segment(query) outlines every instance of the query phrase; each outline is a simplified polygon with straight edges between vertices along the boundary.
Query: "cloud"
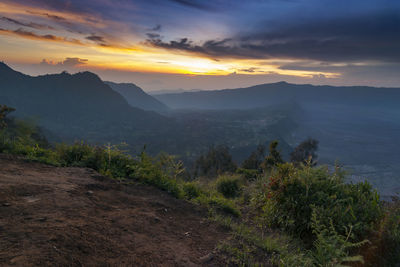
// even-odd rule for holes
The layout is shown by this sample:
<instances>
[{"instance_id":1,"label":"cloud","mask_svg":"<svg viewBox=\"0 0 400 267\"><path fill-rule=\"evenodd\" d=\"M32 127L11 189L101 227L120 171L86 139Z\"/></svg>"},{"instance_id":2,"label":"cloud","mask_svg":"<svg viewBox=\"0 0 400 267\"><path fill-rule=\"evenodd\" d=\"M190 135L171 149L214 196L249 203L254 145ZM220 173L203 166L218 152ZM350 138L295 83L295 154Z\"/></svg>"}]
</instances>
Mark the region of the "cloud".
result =
<instances>
[{"instance_id":1,"label":"cloud","mask_svg":"<svg viewBox=\"0 0 400 267\"><path fill-rule=\"evenodd\" d=\"M149 39L154 39L152 40L157 39L161 38L161 35L156 33L146 33L146 34Z\"/></svg>"},{"instance_id":2,"label":"cloud","mask_svg":"<svg viewBox=\"0 0 400 267\"><path fill-rule=\"evenodd\" d=\"M84 38L91 41L92 41L100 45L105 45L106 43L105 39L104 38L104 37L96 35L91 35Z\"/></svg>"},{"instance_id":3,"label":"cloud","mask_svg":"<svg viewBox=\"0 0 400 267\"><path fill-rule=\"evenodd\" d=\"M63 66L72 67L80 65L83 65L87 63L88 61L87 59L75 58L66 58L62 63Z\"/></svg>"},{"instance_id":4,"label":"cloud","mask_svg":"<svg viewBox=\"0 0 400 267\"><path fill-rule=\"evenodd\" d=\"M260 71L259 68L251 67L252 68L243 69L239 69L239 71L249 73L255 73L256 71L258 72L262 72L264 71Z\"/></svg>"},{"instance_id":5,"label":"cloud","mask_svg":"<svg viewBox=\"0 0 400 267\"><path fill-rule=\"evenodd\" d=\"M49 19L59 22L63 22L67 21L67 19L61 16L48 13L41 13L27 10L28 13L35 15L37 15L49 18Z\"/></svg>"},{"instance_id":6,"label":"cloud","mask_svg":"<svg viewBox=\"0 0 400 267\"><path fill-rule=\"evenodd\" d=\"M195 53L217 58L241 58L264 59L274 58L303 59L326 61L350 61L375 60L400 62L400 17L400 13L387 11L378 13L345 18L328 19L316 21L298 22L271 29L264 24L260 24L250 33L233 35L233 37L220 40L209 40L202 43L197 43L187 38L166 42L159 38L149 38L145 44L165 49Z\"/></svg>"},{"instance_id":7,"label":"cloud","mask_svg":"<svg viewBox=\"0 0 400 267\"><path fill-rule=\"evenodd\" d=\"M37 23L31 22L28 23L24 22L14 19L7 17L0 17L1 20L11 23L15 24L15 25L27 27L37 29L48 29L53 30L55 29L51 26Z\"/></svg>"},{"instance_id":8,"label":"cloud","mask_svg":"<svg viewBox=\"0 0 400 267\"><path fill-rule=\"evenodd\" d=\"M13 35L29 39L58 42L67 43L78 45L83 45L83 43L76 39L72 39L64 37L61 37L50 34L40 35L33 32L24 30L25 29L20 28L16 30L11 30L0 28L0 35L3 34Z\"/></svg>"},{"instance_id":9,"label":"cloud","mask_svg":"<svg viewBox=\"0 0 400 267\"><path fill-rule=\"evenodd\" d=\"M40 63L41 66L54 66L70 68L73 67L84 65L88 63L88 59L84 59L76 57L70 58L72 57L67 57L66 59L57 63L53 63L53 62L46 59L43 59Z\"/></svg>"},{"instance_id":10,"label":"cloud","mask_svg":"<svg viewBox=\"0 0 400 267\"><path fill-rule=\"evenodd\" d=\"M209 1L188 0L168 0L170 1L186 7L203 10L208 11L214 11L215 9L215 7L209 4L206 4L204 3Z\"/></svg>"},{"instance_id":11,"label":"cloud","mask_svg":"<svg viewBox=\"0 0 400 267\"><path fill-rule=\"evenodd\" d=\"M156 26L150 29L150 31L161 31L162 27L160 24L157 24Z\"/></svg>"}]
</instances>

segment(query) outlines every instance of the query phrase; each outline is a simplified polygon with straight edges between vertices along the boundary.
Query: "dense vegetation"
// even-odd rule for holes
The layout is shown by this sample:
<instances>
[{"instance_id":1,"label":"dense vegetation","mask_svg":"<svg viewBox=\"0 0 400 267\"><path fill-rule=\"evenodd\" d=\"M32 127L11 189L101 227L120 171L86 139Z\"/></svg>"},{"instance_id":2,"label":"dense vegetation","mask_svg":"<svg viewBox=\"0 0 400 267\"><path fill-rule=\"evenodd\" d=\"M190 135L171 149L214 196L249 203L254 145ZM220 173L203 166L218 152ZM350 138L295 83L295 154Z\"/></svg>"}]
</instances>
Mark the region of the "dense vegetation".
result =
<instances>
[{"instance_id":1,"label":"dense vegetation","mask_svg":"<svg viewBox=\"0 0 400 267\"><path fill-rule=\"evenodd\" d=\"M196 177L190 177L183 164L172 156L163 153L153 158L146 153L145 148L138 156L131 156L123 151L124 146L93 146L82 142L71 145L59 144L53 147L48 144L38 128L33 125L6 117L13 109L0 105L0 153L23 155L28 159L58 166L78 166L92 168L111 178L150 184L167 191L176 197L190 201L208 208L211 220L217 221L232 232L232 239L222 242L219 248L231 263L239 265L316 266L341 266L349 264L365 262L365 266L393 266L400 261L400 203L397 199L390 203L381 201L378 194L368 182L353 184L346 183L343 172L338 168L331 170L323 166L315 166L315 150L293 163L284 162L279 150L278 142L271 142L267 156L264 148L260 146L239 168L233 162L226 147L214 147L198 160L198 172Z\"/></svg>"}]
</instances>

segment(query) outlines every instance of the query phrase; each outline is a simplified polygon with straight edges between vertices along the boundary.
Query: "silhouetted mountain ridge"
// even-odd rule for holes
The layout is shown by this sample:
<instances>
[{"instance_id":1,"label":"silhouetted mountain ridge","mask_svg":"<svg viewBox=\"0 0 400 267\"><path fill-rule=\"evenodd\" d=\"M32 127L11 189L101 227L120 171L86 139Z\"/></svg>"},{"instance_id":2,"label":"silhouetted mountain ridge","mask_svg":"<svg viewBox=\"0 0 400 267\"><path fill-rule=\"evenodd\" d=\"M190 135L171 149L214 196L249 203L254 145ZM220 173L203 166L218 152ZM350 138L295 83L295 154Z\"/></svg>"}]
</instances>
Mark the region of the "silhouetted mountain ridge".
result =
<instances>
[{"instance_id":1,"label":"silhouetted mountain ridge","mask_svg":"<svg viewBox=\"0 0 400 267\"><path fill-rule=\"evenodd\" d=\"M131 106L139 108L144 110L148 110L160 112L165 112L169 110L167 106L155 98L151 96L146 93L139 87L132 83L124 83L104 82L108 85L114 90L123 96L128 102Z\"/></svg>"},{"instance_id":2,"label":"silhouetted mountain ridge","mask_svg":"<svg viewBox=\"0 0 400 267\"><path fill-rule=\"evenodd\" d=\"M318 86L307 84L300 85L283 82L277 82L279 83L263 84L245 88L229 89L210 91L188 92L172 94L154 95L157 99L163 102L172 108L179 109L249 109L289 102L294 100L299 103L322 103L356 105L379 105L386 107L390 106L396 107L400 98L400 88L379 88L362 86L339 87L323 85Z\"/></svg>"},{"instance_id":3,"label":"silhouetted mountain ridge","mask_svg":"<svg viewBox=\"0 0 400 267\"><path fill-rule=\"evenodd\" d=\"M83 72L72 74L65 72L58 74L51 74L33 77L16 72L3 63L0 67L0 102L16 108L16 117L32 117L37 119L40 125L57 134L64 140L87 140L98 143L125 141L129 140L133 143L145 143L146 136L163 128L167 129L174 124L171 120L156 113L147 111L132 107L128 103L121 95L113 90L95 74L90 72Z\"/></svg>"}]
</instances>

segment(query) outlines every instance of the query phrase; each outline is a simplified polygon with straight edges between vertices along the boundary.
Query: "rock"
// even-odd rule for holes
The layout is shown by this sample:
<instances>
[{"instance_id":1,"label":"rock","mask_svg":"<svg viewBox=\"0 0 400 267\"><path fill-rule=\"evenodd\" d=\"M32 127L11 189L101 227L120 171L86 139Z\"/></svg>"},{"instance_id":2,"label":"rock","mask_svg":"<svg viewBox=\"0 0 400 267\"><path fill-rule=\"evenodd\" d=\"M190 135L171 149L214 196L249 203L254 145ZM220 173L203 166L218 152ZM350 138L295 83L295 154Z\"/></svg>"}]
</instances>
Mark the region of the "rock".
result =
<instances>
[{"instance_id":1,"label":"rock","mask_svg":"<svg viewBox=\"0 0 400 267\"><path fill-rule=\"evenodd\" d=\"M206 263L212 260L214 256L212 253L210 253L200 258L199 261L202 263Z\"/></svg>"},{"instance_id":2,"label":"rock","mask_svg":"<svg viewBox=\"0 0 400 267\"><path fill-rule=\"evenodd\" d=\"M88 195L93 195L94 192L90 190L88 191L87 192Z\"/></svg>"},{"instance_id":3,"label":"rock","mask_svg":"<svg viewBox=\"0 0 400 267\"><path fill-rule=\"evenodd\" d=\"M7 207L12 205L11 204L6 202L7 203L3 203L3 206Z\"/></svg>"}]
</instances>

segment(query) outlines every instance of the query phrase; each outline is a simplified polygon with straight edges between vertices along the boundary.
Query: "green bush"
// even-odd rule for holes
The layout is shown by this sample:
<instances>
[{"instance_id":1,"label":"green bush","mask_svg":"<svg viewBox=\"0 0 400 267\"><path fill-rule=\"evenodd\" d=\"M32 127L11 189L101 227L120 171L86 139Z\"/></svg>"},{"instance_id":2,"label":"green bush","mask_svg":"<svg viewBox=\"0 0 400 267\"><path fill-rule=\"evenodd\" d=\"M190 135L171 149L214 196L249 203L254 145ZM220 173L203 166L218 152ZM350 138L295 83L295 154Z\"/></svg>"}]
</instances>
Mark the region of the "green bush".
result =
<instances>
[{"instance_id":1,"label":"green bush","mask_svg":"<svg viewBox=\"0 0 400 267\"><path fill-rule=\"evenodd\" d=\"M227 198L232 198L237 197L240 193L240 178L236 176L233 176L223 175L219 177L218 177L216 181L216 187L217 191Z\"/></svg>"},{"instance_id":2,"label":"green bush","mask_svg":"<svg viewBox=\"0 0 400 267\"><path fill-rule=\"evenodd\" d=\"M183 184L183 189L185 196L187 199L191 199L199 197L202 193L202 192L198 186L195 183L191 182L187 182Z\"/></svg>"},{"instance_id":3,"label":"green bush","mask_svg":"<svg viewBox=\"0 0 400 267\"><path fill-rule=\"evenodd\" d=\"M228 214L230 214L236 217L239 217L240 215L240 211L236 208L235 204L231 201L230 200L215 196L208 198L208 204L209 204L213 207L217 208L219 210Z\"/></svg>"},{"instance_id":4,"label":"green bush","mask_svg":"<svg viewBox=\"0 0 400 267\"><path fill-rule=\"evenodd\" d=\"M389 211L385 220L383 236L383 243L385 244L386 262L388 265L400 264L400 201L397 201Z\"/></svg>"},{"instance_id":5,"label":"green bush","mask_svg":"<svg viewBox=\"0 0 400 267\"><path fill-rule=\"evenodd\" d=\"M336 231L340 234L345 235L345 229L351 226L354 234L355 240L361 240L373 230L375 226L382 216L382 212L377 192L368 183L348 184L344 182L344 174L339 171L330 174L327 168L312 168L308 166L296 168L291 164L284 164L278 166L275 172L270 177L267 188L267 194L264 195L265 212L267 212L266 218L270 217L273 221L269 222L273 225L281 227L292 234L301 237L305 240L313 241L315 237L312 233L312 214L314 210L320 214L321 223L328 227L332 221Z\"/></svg>"},{"instance_id":6,"label":"green bush","mask_svg":"<svg viewBox=\"0 0 400 267\"><path fill-rule=\"evenodd\" d=\"M23 121L12 119L7 119L7 123L0 131L0 153L5 153L26 156L27 159L54 165L59 165L57 154L53 150L49 149L49 145L46 140L42 135L39 128L30 123Z\"/></svg>"},{"instance_id":7,"label":"green bush","mask_svg":"<svg viewBox=\"0 0 400 267\"><path fill-rule=\"evenodd\" d=\"M94 149L89 145L85 143L81 142L82 143L76 143L72 145L62 144L56 146L56 152L59 156L60 162L61 162L63 166L87 167L86 160L91 157ZM99 167L99 166L90 166L98 171Z\"/></svg>"},{"instance_id":8,"label":"green bush","mask_svg":"<svg viewBox=\"0 0 400 267\"><path fill-rule=\"evenodd\" d=\"M236 171L237 174L243 175L246 180L248 181L252 181L256 180L259 174L260 174L258 170L252 169L250 169L238 168Z\"/></svg>"},{"instance_id":9,"label":"green bush","mask_svg":"<svg viewBox=\"0 0 400 267\"><path fill-rule=\"evenodd\" d=\"M359 248L369 242L366 240L354 243L350 241L352 234L352 227L346 228L346 234L342 235L338 234L331 219L328 226L322 223L319 219L319 215L314 211L312 215L312 226L313 232L316 236L314 243L314 249L311 253L313 261L316 266L344 266L344 263L357 262L364 263L363 257L360 255L350 256L349 251L355 248Z\"/></svg>"},{"instance_id":10,"label":"green bush","mask_svg":"<svg viewBox=\"0 0 400 267\"><path fill-rule=\"evenodd\" d=\"M179 182L175 179L171 178L163 172L158 163L153 161L154 160L143 151L140 156L140 160L136 163L128 166L129 172L130 172L129 177L140 181L147 184L156 186L157 187L168 192L177 198L183 198L184 193Z\"/></svg>"},{"instance_id":11,"label":"green bush","mask_svg":"<svg viewBox=\"0 0 400 267\"><path fill-rule=\"evenodd\" d=\"M374 237L372 237L373 243L369 251L366 252L366 256L370 256L369 261L372 264L369 266L398 266L400 263L400 200L395 198L392 202L386 203L385 208L385 215L381 222L380 226Z\"/></svg>"}]
</instances>

